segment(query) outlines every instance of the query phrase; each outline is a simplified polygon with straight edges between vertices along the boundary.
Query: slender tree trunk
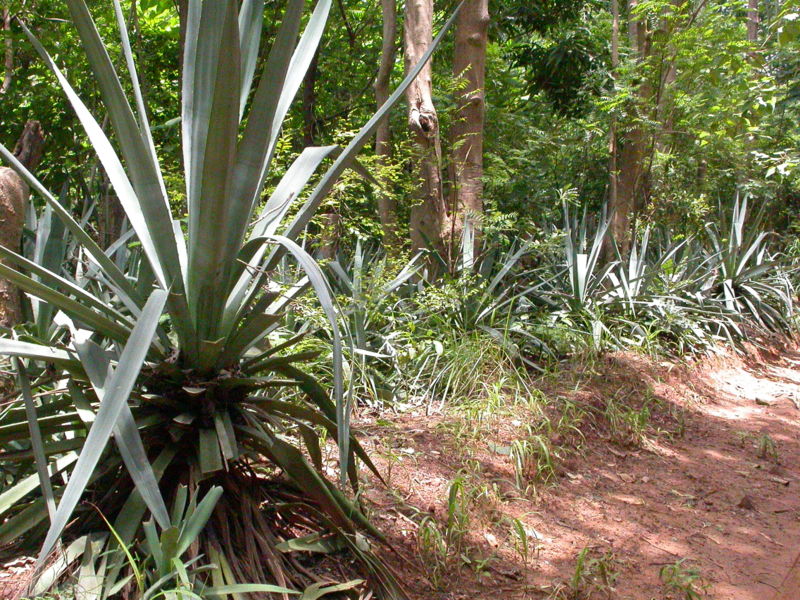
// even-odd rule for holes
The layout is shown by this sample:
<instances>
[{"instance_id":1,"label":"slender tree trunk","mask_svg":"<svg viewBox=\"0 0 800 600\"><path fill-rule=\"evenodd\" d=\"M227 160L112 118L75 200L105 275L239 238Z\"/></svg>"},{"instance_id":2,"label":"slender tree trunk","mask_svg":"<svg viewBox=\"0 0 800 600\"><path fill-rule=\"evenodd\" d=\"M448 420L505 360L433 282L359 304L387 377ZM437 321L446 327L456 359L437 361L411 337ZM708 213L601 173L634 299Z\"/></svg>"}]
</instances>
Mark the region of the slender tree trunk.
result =
<instances>
[{"instance_id":1,"label":"slender tree trunk","mask_svg":"<svg viewBox=\"0 0 800 600\"><path fill-rule=\"evenodd\" d=\"M125 216L124 210L108 179L103 174L102 185L102 201L97 205L98 227L98 242L103 248L107 248L113 244L120 237Z\"/></svg>"},{"instance_id":2,"label":"slender tree trunk","mask_svg":"<svg viewBox=\"0 0 800 600\"><path fill-rule=\"evenodd\" d=\"M19 253L29 191L28 186L16 172L6 167L0 167L0 213L3 217L0 221L0 245ZM41 159L44 140L42 128L38 121L28 121L14 149L14 156L30 171L34 171ZM0 278L0 324L9 327L19 323L22 317L21 300L19 290L8 281Z\"/></svg>"},{"instance_id":3,"label":"slender tree trunk","mask_svg":"<svg viewBox=\"0 0 800 600\"><path fill-rule=\"evenodd\" d=\"M303 143L305 147L314 145L314 141L317 133L316 104L316 83L318 75L319 54L319 50L316 51L313 57L303 82L302 98L303 134Z\"/></svg>"},{"instance_id":4,"label":"slender tree trunk","mask_svg":"<svg viewBox=\"0 0 800 600\"><path fill-rule=\"evenodd\" d=\"M6 33L5 42L4 65L4 74L2 82L0 85L0 94L4 94L9 90L12 79L14 67L14 57L13 42L10 34L11 28L11 15L9 9L3 9L3 29Z\"/></svg>"},{"instance_id":5,"label":"slender tree trunk","mask_svg":"<svg viewBox=\"0 0 800 600\"><path fill-rule=\"evenodd\" d=\"M378 73L375 83L376 104L379 109L388 99L390 94L390 80L396 56L397 13L396 0L381 0L383 23L381 56ZM396 202L394 197L388 190L388 181L381 180L384 190L379 191L378 202L378 211L384 235L384 247L388 249L398 244ZM392 154L390 121L387 117L380 123L376 132L376 154L379 168L384 169L388 166L390 158Z\"/></svg>"},{"instance_id":6,"label":"slender tree trunk","mask_svg":"<svg viewBox=\"0 0 800 600\"><path fill-rule=\"evenodd\" d=\"M453 148L454 180L451 204L451 226L450 241L452 247L460 237L460 231L466 220L474 229L476 246L479 242L483 210L483 151L485 108L485 72L488 37L489 15L488 0L466 0L457 18L453 67L454 76L465 78L466 86L457 99L457 109L451 135Z\"/></svg>"},{"instance_id":7,"label":"slender tree trunk","mask_svg":"<svg viewBox=\"0 0 800 600\"><path fill-rule=\"evenodd\" d=\"M441 170L441 147L438 118L432 98L432 87L431 66L429 62L406 91L408 106L408 125L416 143L419 155L417 165L419 184L419 194L418 203L412 207L410 214L410 236L414 248L425 248L430 245L448 260L444 238L449 229L447 209L443 196ZM433 0L407 0L405 10L404 39L406 72L413 68L432 43Z\"/></svg>"},{"instance_id":8,"label":"slender tree trunk","mask_svg":"<svg viewBox=\"0 0 800 600\"><path fill-rule=\"evenodd\" d=\"M617 135L617 126L616 117L612 115L611 119L609 135L609 187L608 206L611 208L618 206L618 185L617 144L618 140ZM619 0L611 0L612 26L611 51L612 78L616 79L619 62Z\"/></svg>"},{"instance_id":9,"label":"slender tree trunk","mask_svg":"<svg viewBox=\"0 0 800 600\"><path fill-rule=\"evenodd\" d=\"M647 154L647 144L648 138L640 120L641 105L649 101L652 95L650 84L646 81L639 85L637 102L631 107L632 123L620 137L620 146L617 160L618 172L616 202L610 205L611 213L610 231L623 257L627 256L630 250L633 221L637 210L640 206L639 198L640 192L643 188L644 165ZM629 18L628 25L629 41L639 61L645 61L648 55L646 24L635 19L632 15L638 0L629 0L628 9Z\"/></svg>"},{"instance_id":10,"label":"slender tree trunk","mask_svg":"<svg viewBox=\"0 0 800 600\"><path fill-rule=\"evenodd\" d=\"M747 35L748 41L755 45L758 39L759 14L758 9L758 0L748 0L747 25Z\"/></svg>"},{"instance_id":11,"label":"slender tree trunk","mask_svg":"<svg viewBox=\"0 0 800 600\"><path fill-rule=\"evenodd\" d=\"M319 73L319 49L314 55L303 81L301 111L303 119L303 147L314 146L320 129L316 115L316 85ZM340 236L340 216L333 207L321 216L321 230L318 242L318 254L321 259L329 260L335 258Z\"/></svg>"}]
</instances>

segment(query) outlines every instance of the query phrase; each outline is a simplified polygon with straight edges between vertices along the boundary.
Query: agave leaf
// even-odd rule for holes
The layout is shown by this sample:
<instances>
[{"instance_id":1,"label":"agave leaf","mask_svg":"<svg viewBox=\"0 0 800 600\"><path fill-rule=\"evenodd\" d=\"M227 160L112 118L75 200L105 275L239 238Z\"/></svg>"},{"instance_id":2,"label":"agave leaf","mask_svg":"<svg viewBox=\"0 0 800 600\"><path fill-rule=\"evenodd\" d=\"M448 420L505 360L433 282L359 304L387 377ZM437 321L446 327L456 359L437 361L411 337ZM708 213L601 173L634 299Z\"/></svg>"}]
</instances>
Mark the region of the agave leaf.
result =
<instances>
[{"instance_id":1,"label":"agave leaf","mask_svg":"<svg viewBox=\"0 0 800 600\"><path fill-rule=\"evenodd\" d=\"M122 353L118 365L110 379L107 390L78 461L68 482L40 552L39 564L48 556L67 524L106 446L108 440L138 376L159 321L168 294L162 290L155 290L147 301Z\"/></svg>"},{"instance_id":2,"label":"agave leaf","mask_svg":"<svg viewBox=\"0 0 800 600\"><path fill-rule=\"evenodd\" d=\"M290 0L280 28L266 64L257 89L238 151L232 209L245 216L244 224L248 222L260 197L267 171L286 113L307 71L320 40L331 5L331 0L320 0L311 16L301 39L293 54L292 49L299 29L304 0ZM244 234L244 226L238 233L234 239L241 240Z\"/></svg>"},{"instance_id":3,"label":"agave leaf","mask_svg":"<svg viewBox=\"0 0 800 600\"><path fill-rule=\"evenodd\" d=\"M46 302L50 303L59 308L66 314L91 326L96 330L117 341L124 341L128 337L130 330L116 321L108 318L88 308L83 304L27 276L4 264L0 263L0 276L27 292Z\"/></svg>"},{"instance_id":4,"label":"agave leaf","mask_svg":"<svg viewBox=\"0 0 800 600\"><path fill-rule=\"evenodd\" d=\"M346 483L349 453L350 427L350 408L346 404L344 396L342 353L342 342L339 330L336 310L331 292L326 279L319 266L310 255L292 240L283 236L265 236L264 240L272 240L286 248L296 259L307 276L318 297L321 306L331 326L333 349L334 396L337 409L337 423L339 430L339 435L337 440L340 456L340 475L342 484Z\"/></svg>"},{"instance_id":5,"label":"agave leaf","mask_svg":"<svg viewBox=\"0 0 800 600\"><path fill-rule=\"evenodd\" d=\"M185 524L180 533L176 552L176 556L181 556L187 551L189 547L197 538L205 526L222 494L224 490L219 486L212 486L188 517Z\"/></svg>"},{"instance_id":6,"label":"agave leaf","mask_svg":"<svg viewBox=\"0 0 800 600\"><path fill-rule=\"evenodd\" d=\"M106 314L109 318L113 319L118 323L124 323L129 328L134 325L128 318L109 306L107 301L102 300L91 294L84 289L52 271L0 245L0 256L8 263L14 264L28 271L35 277L34 281L44 281L60 286L79 299L86 305Z\"/></svg>"},{"instance_id":7,"label":"agave leaf","mask_svg":"<svg viewBox=\"0 0 800 600\"><path fill-rule=\"evenodd\" d=\"M281 316L273 314L262 313L250 319L236 332L231 337L226 344L220 359L222 365L225 365L242 355L259 340L270 331L270 327L281 321Z\"/></svg>"},{"instance_id":8,"label":"agave leaf","mask_svg":"<svg viewBox=\"0 0 800 600\"><path fill-rule=\"evenodd\" d=\"M213 597L247 593L273 593L291 595L299 595L299 592L284 587L267 584L232 584L222 586L210 587L203 590L204 596L209 596Z\"/></svg>"},{"instance_id":9,"label":"agave leaf","mask_svg":"<svg viewBox=\"0 0 800 600\"><path fill-rule=\"evenodd\" d=\"M150 157L163 197L168 201L168 196L159 165L148 117L145 101L139 81L136 67L121 4L119 0L114 0L114 9L120 36L121 44L127 67L131 80L131 85L135 98L140 128L146 140ZM177 251L185 250L185 246L182 235L177 245Z\"/></svg>"},{"instance_id":10,"label":"agave leaf","mask_svg":"<svg viewBox=\"0 0 800 600\"><path fill-rule=\"evenodd\" d=\"M53 220L53 208L49 205L45 205L42 215L32 230L36 231L36 238L33 255L33 263L51 272L58 273L63 265L67 247L65 236L66 231L62 222L58 219ZM48 338L47 333L52 323L55 307L36 301L32 303L33 315L36 326L36 330L41 338ZM68 186L64 184L61 195L62 200L66 197Z\"/></svg>"},{"instance_id":11,"label":"agave leaf","mask_svg":"<svg viewBox=\"0 0 800 600\"><path fill-rule=\"evenodd\" d=\"M335 496L335 488L329 486L325 479L312 467L308 463L306 459L300 451L292 445L275 436L270 432L262 428L257 429L253 427L237 426L237 428L248 435L241 438L243 442L251 445L256 450L261 452L287 473L303 492L320 505L324 510L326 515L339 527L349 533L355 533L352 521L346 513L342 503L342 497Z\"/></svg>"},{"instance_id":12,"label":"agave leaf","mask_svg":"<svg viewBox=\"0 0 800 600\"><path fill-rule=\"evenodd\" d=\"M192 151L186 166L188 189L189 221L187 289L190 312L195 319L200 340L216 339L225 291L238 248L232 248L228 242L229 232L237 227L235 221L248 217L232 213L229 206L237 144L240 77L239 39L236 1L227 0L218 2L203 2L195 32L198 37L195 54L185 54L184 72L193 71L194 90L187 90L192 96L191 105L185 103L184 115L192 136Z\"/></svg>"},{"instance_id":13,"label":"agave leaf","mask_svg":"<svg viewBox=\"0 0 800 600\"><path fill-rule=\"evenodd\" d=\"M26 495L35 490L40 483L39 475L34 473L9 488L0 495L0 515L4 514L22 500ZM49 477L52 477L67 468L79 458L76 454L71 453L59 458L50 464L48 468Z\"/></svg>"},{"instance_id":14,"label":"agave leaf","mask_svg":"<svg viewBox=\"0 0 800 600\"><path fill-rule=\"evenodd\" d=\"M28 376L22 363L18 358L14 358L13 362L17 375L18 382L25 406L26 415L30 433L31 446L34 456L42 494L45 500L51 521L54 517L55 511L55 499L52 486L47 468L47 461L40 429L38 425L38 417Z\"/></svg>"},{"instance_id":15,"label":"agave leaf","mask_svg":"<svg viewBox=\"0 0 800 600\"><path fill-rule=\"evenodd\" d=\"M79 538L68 545L63 553L57 557L53 564L49 565L42 573L32 591L35 596L45 594L61 577L67 570L84 552L90 542L91 536L86 535Z\"/></svg>"},{"instance_id":16,"label":"agave leaf","mask_svg":"<svg viewBox=\"0 0 800 600\"><path fill-rule=\"evenodd\" d=\"M299 195L323 160L337 150L336 146L306 148L295 160L286 172L264 207L254 224L250 242L245 247L242 252L248 252L248 248L254 248L245 268L233 289L227 302L223 316L223 331L231 327L251 301L260 288L259 283L262 279L262 274L253 275L260 264L265 252L265 246L257 239L275 233L292 203ZM248 289L252 291L246 302L243 300Z\"/></svg>"},{"instance_id":17,"label":"agave leaf","mask_svg":"<svg viewBox=\"0 0 800 600\"><path fill-rule=\"evenodd\" d=\"M130 408L126 401L122 407L118 422L114 428L114 436L125 464L137 489L161 527L169 526L169 516L154 473L150 464ZM75 346L99 401L104 402L106 384L112 371L109 357L99 346L90 340L83 342L75 342Z\"/></svg>"},{"instance_id":18,"label":"agave leaf","mask_svg":"<svg viewBox=\"0 0 800 600\"><path fill-rule=\"evenodd\" d=\"M331 4L331 0L320 0L294 53L290 52L298 33L303 4L302 0L290 0L284 19L268 59L256 92L244 132L238 147L231 197L228 207L230 222L234 224L227 233L228 253L237 252L243 240L248 223L259 200L283 120L312 59L320 40ZM239 308L236 304L232 310L228 302L226 323ZM237 291L234 296L240 296L244 291Z\"/></svg>"},{"instance_id":19,"label":"agave leaf","mask_svg":"<svg viewBox=\"0 0 800 600\"><path fill-rule=\"evenodd\" d=\"M80 363L65 351L49 346L40 345L22 341L0 338L0 354L8 356L22 357L50 363L72 369L76 369Z\"/></svg>"},{"instance_id":20,"label":"agave leaf","mask_svg":"<svg viewBox=\"0 0 800 600\"><path fill-rule=\"evenodd\" d=\"M300 600L318 600L324 596L350 590L360 586L364 583L364 580L358 579L338 584L334 584L316 583L309 586L304 592Z\"/></svg>"},{"instance_id":21,"label":"agave leaf","mask_svg":"<svg viewBox=\"0 0 800 600\"><path fill-rule=\"evenodd\" d=\"M241 120L252 85L256 67L262 30L264 6L264 0L243 0L239 15L240 50L241 62L241 85L239 118Z\"/></svg>"},{"instance_id":22,"label":"agave leaf","mask_svg":"<svg viewBox=\"0 0 800 600\"><path fill-rule=\"evenodd\" d=\"M338 438L338 428L335 422L330 418L314 410L290 402L286 402L278 400L264 399L259 398L257 403L259 407L307 421L315 425L323 427L334 437ZM352 446L353 450L369 469L383 482L383 479L372 461L357 439L353 438Z\"/></svg>"},{"instance_id":23,"label":"agave leaf","mask_svg":"<svg viewBox=\"0 0 800 600\"><path fill-rule=\"evenodd\" d=\"M4 545L9 544L23 537L27 533L44 521L48 516L47 510L44 498L40 497L33 501L28 506L4 521L0 528L0 542Z\"/></svg>"},{"instance_id":24,"label":"agave leaf","mask_svg":"<svg viewBox=\"0 0 800 600\"><path fill-rule=\"evenodd\" d=\"M200 469L203 474L208 474L222 470L224 465L220 449L220 445L216 430L209 428L201 428L199 431L199 461Z\"/></svg>"},{"instance_id":25,"label":"agave leaf","mask_svg":"<svg viewBox=\"0 0 800 600\"><path fill-rule=\"evenodd\" d=\"M147 507L137 488L134 488L123 506L118 513L112 529L118 533L116 537L125 544L129 544L133 539L143 520ZM161 479L165 471L176 455L178 448L174 445L167 445L152 464L153 471L157 480ZM113 596L112 590L120 583L117 579L121 570L125 565L124 560L118 560L113 563L106 579L106 588L111 591L106 596ZM122 577L123 583L128 577Z\"/></svg>"}]
</instances>

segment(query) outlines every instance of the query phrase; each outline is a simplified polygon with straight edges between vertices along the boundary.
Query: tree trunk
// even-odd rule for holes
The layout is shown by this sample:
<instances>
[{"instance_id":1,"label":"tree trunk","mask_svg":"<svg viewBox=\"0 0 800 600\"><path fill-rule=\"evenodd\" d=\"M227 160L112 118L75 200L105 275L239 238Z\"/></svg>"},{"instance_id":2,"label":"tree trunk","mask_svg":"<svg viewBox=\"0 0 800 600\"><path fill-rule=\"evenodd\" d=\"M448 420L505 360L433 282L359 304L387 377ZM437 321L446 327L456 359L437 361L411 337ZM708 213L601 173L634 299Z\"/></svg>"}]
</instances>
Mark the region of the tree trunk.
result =
<instances>
[{"instance_id":1,"label":"tree trunk","mask_svg":"<svg viewBox=\"0 0 800 600\"><path fill-rule=\"evenodd\" d=\"M315 88L318 75L319 51L318 49L314 55L303 81L302 101L303 131L303 143L305 147L313 146L318 129L315 109L316 105L316 93Z\"/></svg>"},{"instance_id":2,"label":"tree trunk","mask_svg":"<svg viewBox=\"0 0 800 600\"><path fill-rule=\"evenodd\" d=\"M747 25L747 39L754 46L758 39L759 16L758 9L758 0L748 0Z\"/></svg>"},{"instance_id":3,"label":"tree trunk","mask_svg":"<svg viewBox=\"0 0 800 600\"><path fill-rule=\"evenodd\" d=\"M450 243L454 245L460 237L460 232L466 220L474 229L476 246L479 242L481 222L483 211L483 151L485 108L485 70L489 20L488 0L466 0L457 18L453 67L454 77L464 77L466 87L457 99L457 109L451 135L453 146L454 182L452 198Z\"/></svg>"},{"instance_id":4,"label":"tree trunk","mask_svg":"<svg viewBox=\"0 0 800 600\"><path fill-rule=\"evenodd\" d=\"M390 95L390 79L396 56L397 11L396 0L381 0L383 23L381 57L378 72L375 83L375 90L376 104L378 109L387 101ZM398 245L396 203L394 196L388 190L389 182L380 178L383 189L379 191L378 202L378 210L383 232L384 247L388 249ZM388 166L389 160L392 154L390 121L387 117L380 123L376 132L376 155L379 168L384 169Z\"/></svg>"},{"instance_id":5,"label":"tree trunk","mask_svg":"<svg viewBox=\"0 0 800 600\"><path fill-rule=\"evenodd\" d=\"M610 231L619 249L621 256L626 257L630 249L633 223L632 219L641 205L639 195L643 188L644 164L647 153L647 135L641 123L640 114L641 106L652 98L651 85L646 81L639 85L637 102L631 106L631 114L633 122L627 130L619 136L620 147L617 162L618 171L616 201L609 205L611 213ZM648 47L645 22L634 19L632 15L638 0L629 0L628 9L629 18L628 31L630 44L640 62L644 61L648 55Z\"/></svg>"},{"instance_id":6,"label":"tree trunk","mask_svg":"<svg viewBox=\"0 0 800 600\"><path fill-rule=\"evenodd\" d=\"M0 167L0 213L3 217L0 221L0 245L19 253L29 191L28 186L16 172L6 167ZM14 155L29 171L33 171L41 160L44 137L40 123L36 121L28 121L14 149ZM20 291L8 281L0 278L0 325L11 327L20 322L22 317Z\"/></svg>"},{"instance_id":7,"label":"tree trunk","mask_svg":"<svg viewBox=\"0 0 800 600\"><path fill-rule=\"evenodd\" d=\"M107 177L103 176L102 185L103 190L102 197L102 201L97 205L98 228L98 242L103 248L107 248L120 238L125 217L125 212Z\"/></svg>"},{"instance_id":8,"label":"tree trunk","mask_svg":"<svg viewBox=\"0 0 800 600\"><path fill-rule=\"evenodd\" d=\"M10 33L11 29L11 15L9 9L3 9L3 21L2 25L5 32L4 73L2 84L0 84L0 94L4 94L9 90L12 79L14 67L14 54L12 37Z\"/></svg>"},{"instance_id":9,"label":"tree trunk","mask_svg":"<svg viewBox=\"0 0 800 600\"><path fill-rule=\"evenodd\" d=\"M438 118L432 98L432 88L431 65L429 61L414 82L407 88L406 95L408 106L408 125L419 152L417 167L419 183L419 202L410 210L410 236L414 248L426 248L430 246L441 253L445 260L449 260L446 251L445 237L449 229L449 220L442 190L441 163L441 147ZM406 73L415 66L432 43L433 0L407 0L405 10L404 39Z\"/></svg>"},{"instance_id":10,"label":"tree trunk","mask_svg":"<svg viewBox=\"0 0 800 600\"><path fill-rule=\"evenodd\" d=\"M618 138L616 116L611 117L609 136L609 185L608 206L612 209L618 205L618 177L617 150ZM611 51L611 55L612 77L616 80L618 66L619 66L619 0L611 0L612 26ZM606 254L608 254L608 245L606 245Z\"/></svg>"}]
</instances>

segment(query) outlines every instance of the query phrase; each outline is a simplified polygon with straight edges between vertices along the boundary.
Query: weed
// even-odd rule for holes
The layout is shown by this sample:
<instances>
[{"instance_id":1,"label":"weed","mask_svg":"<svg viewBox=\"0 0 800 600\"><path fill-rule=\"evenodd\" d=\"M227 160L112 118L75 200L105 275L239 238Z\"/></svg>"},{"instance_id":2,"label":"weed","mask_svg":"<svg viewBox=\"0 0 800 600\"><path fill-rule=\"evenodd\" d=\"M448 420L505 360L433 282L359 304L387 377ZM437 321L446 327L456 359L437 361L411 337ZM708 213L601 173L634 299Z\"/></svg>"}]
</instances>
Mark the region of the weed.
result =
<instances>
[{"instance_id":1,"label":"weed","mask_svg":"<svg viewBox=\"0 0 800 600\"><path fill-rule=\"evenodd\" d=\"M585 440L581 427L586 418L586 411L576 403L564 398L559 419L557 423L556 433L572 441L573 445L577 447L581 445Z\"/></svg>"},{"instance_id":2,"label":"weed","mask_svg":"<svg viewBox=\"0 0 800 600\"><path fill-rule=\"evenodd\" d=\"M670 592L677 592L682 600L701 600L705 597L708 587L708 585L702 577L698 568L685 565L686 559L680 559L675 562L664 566L660 569L659 576L666 589Z\"/></svg>"},{"instance_id":3,"label":"weed","mask_svg":"<svg viewBox=\"0 0 800 600\"><path fill-rule=\"evenodd\" d=\"M603 597L611 599L618 574L619 562L612 552L599 553L591 547L586 547L577 555L575 569L571 578L567 583L557 583L548 598L550 600L587 600Z\"/></svg>"},{"instance_id":4,"label":"weed","mask_svg":"<svg viewBox=\"0 0 800 600\"><path fill-rule=\"evenodd\" d=\"M650 403L646 400L640 409L631 408L615 398L608 398L603 415L608 425L609 431L609 437L611 441L620 445L638 447L643 444L650 419Z\"/></svg>"},{"instance_id":5,"label":"weed","mask_svg":"<svg viewBox=\"0 0 800 600\"><path fill-rule=\"evenodd\" d=\"M778 462L779 458L777 444L769 434L763 433L758 440L758 456L762 459L769 459Z\"/></svg>"},{"instance_id":6,"label":"weed","mask_svg":"<svg viewBox=\"0 0 800 600\"><path fill-rule=\"evenodd\" d=\"M466 537L470 530L470 516L471 490L466 487L464 478L458 477L451 484L448 491L447 520L442 526L429 516L424 517L420 523L418 533L419 550L425 559L423 563L431 583L436 588L440 588L442 581L442 576L450 570L454 562L459 559L465 564L476 567L467 552Z\"/></svg>"},{"instance_id":7,"label":"weed","mask_svg":"<svg viewBox=\"0 0 800 600\"><path fill-rule=\"evenodd\" d=\"M758 458L767 459L777 462L779 461L779 456L777 444L773 438L768 434L764 433L757 437L753 433L745 431L736 431L735 434L738 440L739 445L744 449L750 442L754 443Z\"/></svg>"},{"instance_id":8,"label":"weed","mask_svg":"<svg viewBox=\"0 0 800 600\"><path fill-rule=\"evenodd\" d=\"M386 465L384 469L384 477L387 487L391 488L392 476L393 470L396 465L402 462L403 457L392 448L390 448L382 453L386 461Z\"/></svg>"},{"instance_id":9,"label":"weed","mask_svg":"<svg viewBox=\"0 0 800 600\"><path fill-rule=\"evenodd\" d=\"M535 543L531 544L531 538L523 523L517 518L511 518L511 527L510 532L513 546L516 553L524 564L528 564L532 554L539 550Z\"/></svg>"},{"instance_id":10,"label":"weed","mask_svg":"<svg viewBox=\"0 0 800 600\"><path fill-rule=\"evenodd\" d=\"M735 431L734 434L736 437L740 447L744 448L749 440L750 440L754 437L752 433L745 431Z\"/></svg>"},{"instance_id":11,"label":"weed","mask_svg":"<svg viewBox=\"0 0 800 600\"><path fill-rule=\"evenodd\" d=\"M420 523L418 531L418 543L420 551L424 559L422 563L426 570L429 579L432 586L437 589L441 587L442 575L447 571L450 555L449 548L437 522L431 516L425 516Z\"/></svg>"},{"instance_id":12,"label":"weed","mask_svg":"<svg viewBox=\"0 0 800 600\"><path fill-rule=\"evenodd\" d=\"M516 485L522 491L526 491L530 482L548 483L556 477L556 461L559 457L546 435L536 434L526 439L514 441L511 446L510 455L514 471Z\"/></svg>"}]
</instances>

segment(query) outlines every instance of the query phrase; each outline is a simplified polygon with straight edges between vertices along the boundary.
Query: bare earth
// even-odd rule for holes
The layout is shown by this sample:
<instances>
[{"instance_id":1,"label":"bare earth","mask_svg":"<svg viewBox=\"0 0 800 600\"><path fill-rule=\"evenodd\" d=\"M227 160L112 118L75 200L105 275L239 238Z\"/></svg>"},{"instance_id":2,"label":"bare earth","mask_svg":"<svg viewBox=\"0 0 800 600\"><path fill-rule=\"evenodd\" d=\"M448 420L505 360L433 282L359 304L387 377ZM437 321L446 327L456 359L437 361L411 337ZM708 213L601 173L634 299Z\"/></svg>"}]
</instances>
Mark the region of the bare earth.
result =
<instances>
[{"instance_id":1,"label":"bare earth","mask_svg":"<svg viewBox=\"0 0 800 600\"><path fill-rule=\"evenodd\" d=\"M391 463L391 493L375 484L369 492L377 520L396 546L398 554L386 556L411 584L412 595L419 599L548 598L575 573L576 555L587 546L596 555L611 553L617 574L613 589L600 590L590 597L635 600L685 598L664 586L659 576L661 568L684 558L683 566L696 568L706 585L704 598L719 600L766 600L775 597L800 551L800 354L795 347L754 353L746 360L731 355L704 359L694 365L658 364L631 353L610 354L587 373L560 373L557 381L545 380L536 385L548 395L602 410L611 396L635 407L650 399L650 421L641 444L616 444L602 424L584 424L582 449L570 452L570 440L555 434L554 445L563 448L556 481L521 494L515 485L510 458L492 450L521 437L526 411L518 407L478 427L477 435L458 434L459 413L442 415L406 414L387 421L364 418L361 425L384 473ZM463 551L471 560L451 559L440 577L433 573L430 551L418 539L418 524L426 514L445 523L449 485L459 474L483 491L470 507L470 532ZM520 519L538 550L525 561L515 549L509 517ZM783 600L800 600L799 588L779 597Z\"/></svg>"}]
</instances>

